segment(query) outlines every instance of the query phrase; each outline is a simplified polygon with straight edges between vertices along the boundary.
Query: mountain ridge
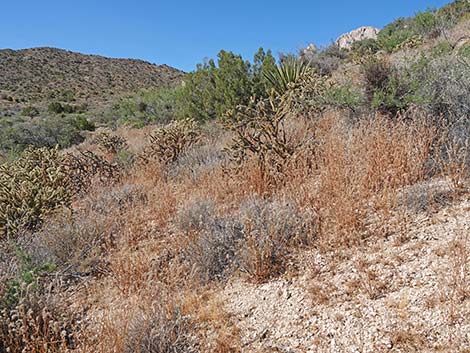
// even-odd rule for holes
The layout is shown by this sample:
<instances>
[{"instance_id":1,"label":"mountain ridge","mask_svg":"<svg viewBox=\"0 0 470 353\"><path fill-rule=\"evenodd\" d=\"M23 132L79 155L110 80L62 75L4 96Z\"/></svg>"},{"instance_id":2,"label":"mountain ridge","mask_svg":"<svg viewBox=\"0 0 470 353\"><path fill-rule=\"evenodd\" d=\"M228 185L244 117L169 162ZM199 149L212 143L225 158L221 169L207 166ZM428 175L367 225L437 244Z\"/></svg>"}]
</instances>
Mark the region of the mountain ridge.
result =
<instances>
[{"instance_id":1,"label":"mountain ridge","mask_svg":"<svg viewBox=\"0 0 470 353\"><path fill-rule=\"evenodd\" d=\"M139 59L123 58L110 58L100 55L80 53L64 49L49 47L36 47L23 49L0 49L0 102L7 100L14 103L36 103L51 99L80 101L106 101L111 97L139 89L163 86L170 86L180 82L185 73L164 63L159 65Z\"/></svg>"}]
</instances>

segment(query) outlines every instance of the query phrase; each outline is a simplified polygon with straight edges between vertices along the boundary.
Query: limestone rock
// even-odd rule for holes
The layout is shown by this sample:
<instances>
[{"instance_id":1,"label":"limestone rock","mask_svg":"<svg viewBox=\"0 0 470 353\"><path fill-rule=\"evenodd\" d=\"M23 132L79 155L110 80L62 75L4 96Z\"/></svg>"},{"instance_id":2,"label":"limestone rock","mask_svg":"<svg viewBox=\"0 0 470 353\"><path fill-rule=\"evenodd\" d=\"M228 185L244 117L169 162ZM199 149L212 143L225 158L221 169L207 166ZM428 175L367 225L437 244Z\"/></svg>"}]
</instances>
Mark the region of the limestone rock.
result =
<instances>
[{"instance_id":1,"label":"limestone rock","mask_svg":"<svg viewBox=\"0 0 470 353\"><path fill-rule=\"evenodd\" d=\"M344 34L337 38L335 42L340 48L350 49L354 42L366 39L376 39L377 35L380 30L376 28L368 26L363 26L365 27L360 27L356 29Z\"/></svg>"}]
</instances>

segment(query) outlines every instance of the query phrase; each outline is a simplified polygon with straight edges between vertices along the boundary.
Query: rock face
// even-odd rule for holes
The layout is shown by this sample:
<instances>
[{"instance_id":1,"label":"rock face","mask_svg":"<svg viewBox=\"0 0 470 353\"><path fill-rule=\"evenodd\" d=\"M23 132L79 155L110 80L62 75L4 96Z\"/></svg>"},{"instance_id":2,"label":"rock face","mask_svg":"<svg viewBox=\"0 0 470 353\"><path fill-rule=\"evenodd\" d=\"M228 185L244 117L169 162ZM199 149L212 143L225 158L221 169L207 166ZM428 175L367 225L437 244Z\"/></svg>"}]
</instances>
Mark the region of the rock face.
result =
<instances>
[{"instance_id":1,"label":"rock face","mask_svg":"<svg viewBox=\"0 0 470 353\"><path fill-rule=\"evenodd\" d=\"M301 55L305 55L307 56L315 54L317 51L317 50L316 46L312 43L305 48L301 50Z\"/></svg>"},{"instance_id":2,"label":"rock face","mask_svg":"<svg viewBox=\"0 0 470 353\"><path fill-rule=\"evenodd\" d=\"M377 35L380 30L376 28L368 26L364 26L356 29L344 34L337 38L335 42L340 48L350 49L354 42L366 39L376 39Z\"/></svg>"},{"instance_id":3,"label":"rock face","mask_svg":"<svg viewBox=\"0 0 470 353\"><path fill-rule=\"evenodd\" d=\"M316 54L317 53L317 49L315 45L312 43L305 48L301 50L299 54L300 58L306 61L310 61Z\"/></svg>"}]
</instances>

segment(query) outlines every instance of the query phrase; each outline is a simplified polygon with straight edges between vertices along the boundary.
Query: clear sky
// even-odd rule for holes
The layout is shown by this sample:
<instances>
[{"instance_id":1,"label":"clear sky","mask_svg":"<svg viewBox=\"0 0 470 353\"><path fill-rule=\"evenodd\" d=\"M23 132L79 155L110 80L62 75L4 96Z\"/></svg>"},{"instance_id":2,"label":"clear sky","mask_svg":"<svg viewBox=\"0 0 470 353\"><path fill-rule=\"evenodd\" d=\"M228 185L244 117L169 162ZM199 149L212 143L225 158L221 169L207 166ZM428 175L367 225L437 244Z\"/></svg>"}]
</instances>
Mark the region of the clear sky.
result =
<instances>
[{"instance_id":1,"label":"clear sky","mask_svg":"<svg viewBox=\"0 0 470 353\"><path fill-rule=\"evenodd\" d=\"M451 0L291 0L284 1L270 0L208 0L204 1L120 0L0 0L0 48L16 49L43 46L56 47L89 54L97 54L112 57L137 58L160 64L164 63L186 71L193 70L197 63L208 57L215 57L220 49L231 50L250 59L259 46L272 49L275 54L279 52L294 52L312 42L318 45L326 45L343 33L363 25L381 27L398 17L411 15L429 7L440 7Z\"/></svg>"}]
</instances>

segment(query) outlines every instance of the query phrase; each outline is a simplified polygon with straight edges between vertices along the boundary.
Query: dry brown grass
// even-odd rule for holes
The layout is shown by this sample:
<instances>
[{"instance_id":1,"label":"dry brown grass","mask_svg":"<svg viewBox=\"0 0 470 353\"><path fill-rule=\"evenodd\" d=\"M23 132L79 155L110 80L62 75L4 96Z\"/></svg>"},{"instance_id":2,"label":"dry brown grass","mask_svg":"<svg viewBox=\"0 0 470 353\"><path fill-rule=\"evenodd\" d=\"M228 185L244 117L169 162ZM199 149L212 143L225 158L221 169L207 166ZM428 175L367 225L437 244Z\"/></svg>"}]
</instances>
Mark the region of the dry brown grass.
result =
<instances>
[{"instance_id":1,"label":"dry brown grass","mask_svg":"<svg viewBox=\"0 0 470 353\"><path fill-rule=\"evenodd\" d=\"M405 121L376 116L354 123L348 122L337 113L331 113L311 122L313 143L290 158L281 178L274 183L263 173L255 159L246 159L240 172L227 176L217 150L192 147L172 163L137 166L112 186L92 185L89 194L74 201L74 218L78 217L89 226L62 227L66 219L52 221L37 237L48 250L43 253L52 257L65 268L79 274L70 289L76 302L70 309L82 316L80 325L70 325L70 335L78 338L73 342L77 352L242 352L239 333L233 319L228 316L214 295L226 281L242 272L255 282L263 282L289 271L294 251L314 247L325 253L333 253L337 264L344 260L340 251L368 240L388 235L383 226L397 217L399 192L405 187L430 180L436 173L433 167L438 132L423 119ZM468 299L468 242L461 239L448 247L448 253L453 259L452 297L455 303L453 311L459 314L461 305L456 302ZM356 262L357 276L349 282L350 293L362 293L372 300L379 298L390 289L372 263ZM441 169L461 190L468 177L462 165L459 151L441 163ZM420 330L404 330L400 325L394 334L393 343L403 350L423 347ZM330 286L317 282L310 290L315 303L326 305L331 302ZM305 124L291 121L288 131L292 132L292 143L305 138ZM95 250L79 256L89 240ZM42 336L33 336L31 344L42 346ZM84 259L90 263L82 268L76 263ZM21 343L15 343L14 352L20 351ZM214 142L207 136L202 139L208 144ZM71 246L77 249L78 255L72 255ZM172 179L171 170L178 176Z\"/></svg>"},{"instance_id":2,"label":"dry brown grass","mask_svg":"<svg viewBox=\"0 0 470 353\"><path fill-rule=\"evenodd\" d=\"M327 118L320 126L319 169L317 198L313 202L324 225L323 229L325 234L335 234L334 238L329 236L326 243L354 243L361 239L374 221L377 223L372 230L376 230L385 219L389 219L396 202L396 194L401 187L412 184L430 177L429 170L432 154L432 148L436 133L433 127L419 121L414 122L394 121L381 116L365 120L354 126L347 126L341 119Z\"/></svg>"}]
</instances>

